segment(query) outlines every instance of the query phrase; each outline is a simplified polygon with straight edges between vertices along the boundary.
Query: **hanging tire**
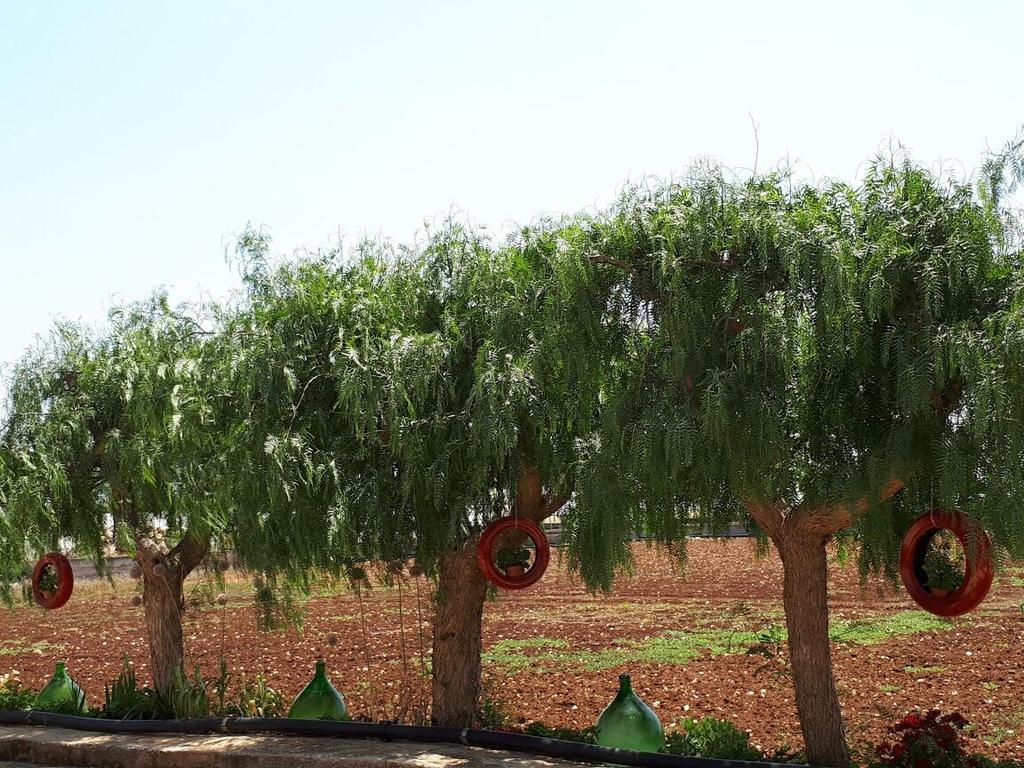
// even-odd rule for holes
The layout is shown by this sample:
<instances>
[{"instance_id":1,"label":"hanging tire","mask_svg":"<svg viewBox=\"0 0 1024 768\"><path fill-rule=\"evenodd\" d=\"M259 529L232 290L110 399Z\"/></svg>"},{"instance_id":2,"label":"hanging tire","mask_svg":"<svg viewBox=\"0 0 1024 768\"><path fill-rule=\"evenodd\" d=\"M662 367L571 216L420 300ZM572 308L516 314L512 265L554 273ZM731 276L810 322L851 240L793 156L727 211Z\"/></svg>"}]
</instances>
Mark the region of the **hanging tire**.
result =
<instances>
[{"instance_id":1,"label":"hanging tire","mask_svg":"<svg viewBox=\"0 0 1024 768\"><path fill-rule=\"evenodd\" d=\"M549 563L550 557L550 548L546 536L538 524L531 520L506 517L489 524L480 537L477 548L477 560L479 568L487 580L496 587L507 590L521 590L535 584L543 575ZM500 535L512 529L523 533L534 543L535 553L533 562L521 576L510 576L497 567L494 560L494 546Z\"/></svg>"},{"instance_id":2,"label":"hanging tire","mask_svg":"<svg viewBox=\"0 0 1024 768\"><path fill-rule=\"evenodd\" d=\"M35 566L32 578L32 591L35 602L41 607L48 610L58 609L66 604L70 598L74 585L73 569L67 557L59 553L51 552L41 557ZM57 586L55 591L43 591L41 584L42 578L48 567L54 570L57 576Z\"/></svg>"},{"instance_id":3,"label":"hanging tire","mask_svg":"<svg viewBox=\"0 0 1024 768\"><path fill-rule=\"evenodd\" d=\"M923 514L912 523L902 541L900 552L900 570L902 581L911 598L923 609L938 616L950 617L962 615L974 609L983 601L991 586L994 576L991 541L983 529L959 510L932 510ZM926 584L927 578L923 567L926 554L932 538L942 530L948 530L957 536L966 556L966 566L963 582L956 590L944 595L933 594Z\"/></svg>"}]
</instances>

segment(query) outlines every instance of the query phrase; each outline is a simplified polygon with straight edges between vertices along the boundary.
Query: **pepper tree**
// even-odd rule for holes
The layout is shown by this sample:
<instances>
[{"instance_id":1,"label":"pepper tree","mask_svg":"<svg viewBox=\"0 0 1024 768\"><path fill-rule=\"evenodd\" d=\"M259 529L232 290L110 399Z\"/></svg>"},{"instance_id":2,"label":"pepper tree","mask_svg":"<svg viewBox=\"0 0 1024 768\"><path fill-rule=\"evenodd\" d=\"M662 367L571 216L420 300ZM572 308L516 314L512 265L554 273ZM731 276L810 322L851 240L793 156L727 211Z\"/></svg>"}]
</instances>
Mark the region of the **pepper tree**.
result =
<instances>
[{"instance_id":1,"label":"pepper tree","mask_svg":"<svg viewBox=\"0 0 1024 768\"><path fill-rule=\"evenodd\" d=\"M229 458L231 465L245 468L230 477L235 497L246 500L230 523L231 538L249 567L263 579L264 608L272 612L286 607L295 591L307 592L311 578L352 576L358 563L371 559L393 560L406 557L415 544L407 522L408 506L398 492L396 470L377 397L390 372L386 360L397 317L404 315L406 296L402 271L367 244L351 261L340 251L310 254L296 261L273 265L268 235L250 230L241 235L235 248L245 287L244 299L224 324L223 339L230 352L230 385L236 404Z\"/></svg>"},{"instance_id":2,"label":"pepper tree","mask_svg":"<svg viewBox=\"0 0 1024 768\"><path fill-rule=\"evenodd\" d=\"M248 290L244 339L239 345L245 382L233 388L253 404L246 425L254 486L242 495L261 499L259 510L234 536L242 548L248 530L269 547L265 563L286 562L293 577L308 568L341 568L368 557L412 557L437 580L433 634L433 721L448 726L469 726L476 720L481 676L481 619L488 586L474 559L478 535L489 521L511 514L540 522L566 504L595 434L603 385L613 369L596 351L616 337L613 330L576 322L589 303L555 269L555 241L526 233L507 246L497 247L468 229L452 223L429 235L423 247L402 250L367 242L348 259L341 251L315 255L275 268L267 267L267 240L248 232L240 242ZM255 552L246 552L249 563L261 562Z\"/></svg>"},{"instance_id":3,"label":"pepper tree","mask_svg":"<svg viewBox=\"0 0 1024 768\"><path fill-rule=\"evenodd\" d=\"M218 368L209 331L184 310L173 310L162 295L112 311L108 330L101 335L64 323L25 355L13 372L0 454L0 524L4 532L0 568L8 577L21 573L27 555L68 548L101 564L110 545L133 553L142 571L144 608L153 681L163 691L183 662L183 579L203 561L230 513L231 502L224 492L223 433L225 393L214 380Z\"/></svg>"},{"instance_id":4,"label":"pepper tree","mask_svg":"<svg viewBox=\"0 0 1024 768\"><path fill-rule=\"evenodd\" d=\"M628 380L606 406L597 464L605 466L578 501L587 513L567 517L573 558L591 583L601 583L603 573L586 565L623 558L621 537L607 534L625 517L659 537L674 538L696 517L720 527L744 519L775 545L785 570L783 598L797 705L809 760L816 765L846 766L850 761L831 664L827 604L827 544L856 545L863 570L892 569L901 533L911 517L933 507L960 507L986 527L997 543L1018 554L1024 551L1024 528L1019 502L1024 492L1024 406L1016 394L1024 390L1021 260L993 190L935 178L906 159L875 164L861 185L801 186L780 175L730 181L715 167L698 168L686 182L627 192L618 208L564 233L563 258L588 271L596 294L605 290L607 311L599 322L632 327Z\"/></svg>"}]
</instances>

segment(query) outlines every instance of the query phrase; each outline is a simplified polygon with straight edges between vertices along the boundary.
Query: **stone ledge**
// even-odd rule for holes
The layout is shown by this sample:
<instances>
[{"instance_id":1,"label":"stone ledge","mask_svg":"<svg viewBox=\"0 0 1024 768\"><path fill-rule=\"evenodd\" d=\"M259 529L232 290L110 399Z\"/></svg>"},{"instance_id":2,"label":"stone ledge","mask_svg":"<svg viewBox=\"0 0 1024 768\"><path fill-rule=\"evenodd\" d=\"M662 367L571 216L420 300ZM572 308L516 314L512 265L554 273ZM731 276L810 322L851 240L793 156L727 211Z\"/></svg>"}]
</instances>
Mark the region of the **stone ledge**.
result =
<instances>
[{"instance_id":1,"label":"stone ledge","mask_svg":"<svg viewBox=\"0 0 1024 768\"><path fill-rule=\"evenodd\" d=\"M48 727L22 726L0 726L0 760L62 766L109 768L562 768L579 767L576 763L455 745L432 745L409 742L279 736L223 735L198 736L175 734L105 734Z\"/></svg>"}]
</instances>

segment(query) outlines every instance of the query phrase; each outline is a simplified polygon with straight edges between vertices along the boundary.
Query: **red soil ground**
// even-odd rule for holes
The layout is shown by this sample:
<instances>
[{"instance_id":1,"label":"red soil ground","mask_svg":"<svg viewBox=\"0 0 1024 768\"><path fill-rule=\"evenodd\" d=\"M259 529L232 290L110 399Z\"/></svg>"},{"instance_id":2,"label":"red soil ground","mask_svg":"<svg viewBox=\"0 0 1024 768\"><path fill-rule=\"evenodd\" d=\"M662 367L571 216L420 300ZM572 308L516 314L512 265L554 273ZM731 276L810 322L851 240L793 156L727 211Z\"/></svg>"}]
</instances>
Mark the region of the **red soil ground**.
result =
<instances>
[{"instance_id":1,"label":"red soil ground","mask_svg":"<svg viewBox=\"0 0 1024 768\"><path fill-rule=\"evenodd\" d=\"M501 595L485 609L484 648L497 651L485 665L485 697L507 713L513 726L539 721L551 726L590 726L616 691L618 673L629 672L636 688L669 727L685 716L713 715L730 719L751 733L752 742L764 748L800 747L801 739L784 657L746 654L750 633L781 622L781 567L774 555L758 559L749 540L715 541L691 541L686 578L679 575L671 555L645 545L636 545L636 575L620 579L610 595L591 595L561 568L557 558L541 583L521 593ZM191 659L213 676L223 656L233 673L264 674L289 700L311 677L316 656L325 655L333 681L346 694L353 716L413 720L425 717L429 690L430 602L432 583L409 578L402 589L377 587L360 595L346 590L313 598L307 605L303 631L258 632L247 583L228 584L229 603L189 609L185 632ZM1012 568L1000 576L984 606L970 616L866 644L838 641L834 646L835 671L852 744L864 753L884 736L885 728L914 707L959 711L971 721L971 747L992 757L1024 759L1024 675L1016 652L1024 636L1024 585ZM65 660L95 705L102 703L103 684L116 676L127 653L143 681L147 677L148 653L143 633L142 609L130 605L137 585L127 580L83 586L64 609L50 613L26 605L0 615L0 674L16 669L25 685L42 687L58 659ZM904 620L924 618L900 589L874 582L862 588L854 566L831 565L831 606L833 622L875 621L898 613ZM729 654L698 648L694 659L615 662L613 654L666 634L729 628L744 633ZM192 585L194 596L216 586L200 580ZM587 668L600 652L603 669ZM558 648L521 647L521 640ZM536 665L522 657L539 654Z\"/></svg>"}]
</instances>

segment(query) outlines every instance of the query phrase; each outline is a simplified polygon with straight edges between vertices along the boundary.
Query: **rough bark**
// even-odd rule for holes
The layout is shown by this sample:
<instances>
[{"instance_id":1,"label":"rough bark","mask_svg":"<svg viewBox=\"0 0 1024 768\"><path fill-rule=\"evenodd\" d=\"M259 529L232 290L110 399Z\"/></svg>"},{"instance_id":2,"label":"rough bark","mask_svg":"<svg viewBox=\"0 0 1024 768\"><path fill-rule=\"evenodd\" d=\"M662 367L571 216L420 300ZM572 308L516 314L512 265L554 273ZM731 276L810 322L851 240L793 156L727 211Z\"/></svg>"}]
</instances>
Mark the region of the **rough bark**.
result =
<instances>
[{"instance_id":1,"label":"rough bark","mask_svg":"<svg viewBox=\"0 0 1024 768\"><path fill-rule=\"evenodd\" d=\"M827 571L827 545L833 535L852 523L854 513L848 505L788 509L782 504L747 501L746 506L753 519L768 535L778 550L784 571L783 598L795 695L808 762L812 765L845 768L851 763L832 666L829 626ZM903 488L901 480L891 480L880 490L879 499L884 501ZM871 502L862 498L854 505L857 511L863 511Z\"/></svg>"},{"instance_id":2,"label":"rough bark","mask_svg":"<svg viewBox=\"0 0 1024 768\"><path fill-rule=\"evenodd\" d=\"M435 607L432 655L432 721L435 725L449 727L471 727L477 722L481 682L482 616L488 585L476 562L476 548L479 537L473 536L455 551L447 553L441 558ZM544 494L537 468L526 467L520 475L514 507L515 514L539 522L563 507L569 497Z\"/></svg>"},{"instance_id":3,"label":"rough bark","mask_svg":"<svg viewBox=\"0 0 1024 768\"><path fill-rule=\"evenodd\" d=\"M444 555L441 560L435 607L432 654L432 722L436 725L451 727L470 727L475 723L481 682L481 625L487 583L476 564L475 551L477 540L475 536L455 551Z\"/></svg>"},{"instance_id":4,"label":"rough bark","mask_svg":"<svg viewBox=\"0 0 1024 768\"><path fill-rule=\"evenodd\" d=\"M164 553L161 548L143 535L136 535L137 560L143 571L143 600L153 682L158 691L166 690L173 677L174 670L182 668L184 660L184 644L181 618L184 607L183 583L186 576L199 565L208 550L208 542L187 532L181 542L169 552Z\"/></svg>"},{"instance_id":5,"label":"rough bark","mask_svg":"<svg viewBox=\"0 0 1024 768\"><path fill-rule=\"evenodd\" d=\"M788 635L788 643L798 710L809 763L813 765L848 767L850 758L832 666L827 591L826 539L811 537L795 536L781 538L779 548L784 567L784 591L783 598Z\"/></svg>"}]
</instances>

